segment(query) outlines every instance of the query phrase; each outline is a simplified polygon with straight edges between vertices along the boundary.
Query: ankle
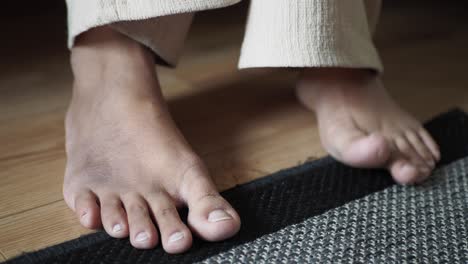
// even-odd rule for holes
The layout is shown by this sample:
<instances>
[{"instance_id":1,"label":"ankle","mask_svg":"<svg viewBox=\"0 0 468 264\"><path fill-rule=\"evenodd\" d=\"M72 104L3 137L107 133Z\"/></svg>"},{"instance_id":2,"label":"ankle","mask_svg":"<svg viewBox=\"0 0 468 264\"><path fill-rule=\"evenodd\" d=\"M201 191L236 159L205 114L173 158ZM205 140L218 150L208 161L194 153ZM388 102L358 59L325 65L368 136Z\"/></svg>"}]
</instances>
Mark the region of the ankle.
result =
<instances>
[{"instance_id":1,"label":"ankle","mask_svg":"<svg viewBox=\"0 0 468 264\"><path fill-rule=\"evenodd\" d=\"M330 83L347 81L348 82L360 81L372 79L377 76L376 72L368 69L352 68L341 68L333 67L325 68L305 68L301 71L300 78L301 80L311 82L317 81L324 82L330 82Z\"/></svg>"},{"instance_id":2,"label":"ankle","mask_svg":"<svg viewBox=\"0 0 468 264\"><path fill-rule=\"evenodd\" d=\"M121 87L125 93L134 92L143 92L138 89L146 89L145 93L149 92L157 83L157 78L154 66L153 55L148 49L137 42L115 31L109 27L99 27L88 31L80 35L71 51L71 64L74 77L74 93L97 95L95 93L107 89L112 89L112 93L117 93Z\"/></svg>"},{"instance_id":3,"label":"ankle","mask_svg":"<svg viewBox=\"0 0 468 264\"><path fill-rule=\"evenodd\" d=\"M78 64L82 58L92 59L85 55L96 57L96 59L116 61L121 60L125 60L129 57L137 56L137 57L152 61L151 52L145 47L136 41L122 34L108 26L103 26L91 29L83 33L77 37L71 53L72 66L77 59Z\"/></svg>"},{"instance_id":4,"label":"ankle","mask_svg":"<svg viewBox=\"0 0 468 264\"><path fill-rule=\"evenodd\" d=\"M320 108L321 104L325 104L334 98L339 97L347 97L357 92L356 89L363 89L368 86L369 83L376 80L377 76L374 72L364 69L338 68L305 68L300 74L296 89L297 95L303 103L307 103L315 108Z\"/></svg>"}]
</instances>

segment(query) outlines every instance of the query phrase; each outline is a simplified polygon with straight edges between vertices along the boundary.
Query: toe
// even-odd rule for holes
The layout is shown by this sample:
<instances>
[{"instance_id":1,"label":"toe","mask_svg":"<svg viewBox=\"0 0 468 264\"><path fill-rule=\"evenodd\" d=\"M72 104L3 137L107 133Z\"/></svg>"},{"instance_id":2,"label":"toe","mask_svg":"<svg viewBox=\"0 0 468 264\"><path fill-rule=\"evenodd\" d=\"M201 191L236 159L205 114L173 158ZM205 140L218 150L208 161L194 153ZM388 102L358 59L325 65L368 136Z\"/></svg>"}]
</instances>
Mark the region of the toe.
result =
<instances>
[{"instance_id":1,"label":"toe","mask_svg":"<svg viewBox=\"0 0 468 264\"><path fill-rule=\"evenodd\" d=\"M74 204L74 208L77 215L81 224L85 227L91 229L96 229L101 227L100 216L100 209L97 200L96 196L89 190L83 190L78 193L75 199Z\"/></svg>"},{"instance_id":2,"label":"toe","mask_svg":"<svg viewBox=\"0 0 468 264\"><path fill-rule=\"evenodd\" d=\"M412 145L404 135L395 138L394 143L396 147L396 150L394 150L394 160L403 159L410 163L414 167L421 172L424 172L431 169L429 165L427 165L423 158L419 155Z\"/></svg>"},{"instance_id":3,"label":"toe","mask_svg":"<svg viewBox=\"0 0 468 264\"><path fill-rule=\"evenodd\" d=\"M377 133L373 133L369 135L366 135L360 132L356 132L356 133L348 135L340 145L342 161L348 164L348 165L365 168L380 167L388 160L391 152L386 140L383 136Z\"/></svg>"},{"instance_id":4,"label":"toe","mask_svg":"<svg viewBox=\"0 0 468 264\"><path fill-rule=\"evenodd\" d=\"M435 166L435 159L427 145L423 142L422 138L415 132L411 131L407 131L405 134L408 141L419 156L432 170Z\"/></svg>"},{"instance_id":5,"label":"toe","mask_svg":"<svg viewBox=\"0 0 468 264\"><path fill-rule=\"evenodd\" d=\"M147 200L157 223L161 236L161 241L164 249L167 253L174 254L183 252L190 248L192 241L191 233L187 226L182 222L173 201L169 197L167 194L161 192L153 194L147 196Z\"/></svg>"},{"instance_id":6,"label":"toe","mask_svg":"<svg viewBox=\"0 0 468 264\"><path fill-rule=\"evenodd\" d=\"M226 239L232 236L238 232L240 228L240 219L237 213L227 201L219 194L214 185L208 177L201 177L193 182L191 191L184 195L184 198L187 202L189 209L188 222L193 231L202 238L209 241L218 241Z\"/></svg>"},{"instance_id":7,"label":"toe","mask_svg":"<svg viewBox=\"0 0 468 264\"><path fill-rule=\"evenodd\" d=\"M147 249L152 248L156 246L158 242L158 237L155 226L153 223L146 203L142 197L136 194L128 194L124 196L123 195L122 200L127 214L129 227L130 239L131 244L136 248L143 249Z\"/></svg>"},{"instance_id":8,"label":"toe","mask_svg":"<svg viewBox=\"0 0 468 264\"><path fill-rule=\"evenodd\" d=\"M115 195L100 195L101 211L101 220L105 230L111 236L117 238L122 238L128 236L128 230L127 217L125 211L122 206L120 199Z\"/></svg>"},{"instance_id":9,"label":"toe","mask_svg":"<svg viewBox=\"0 0 468 264\"><path fill-rule=\"evenodd\" d=\"M417 183L423 174L413 165L409 162L403 159L399 159L401 160L397 160L390 163L389 169L394 179L397 183L405 185Z\"/></svg>"},{"instance_id":10,"label":"toe","mask_svg":"<svg viewBox=\"0 0 468 264\"><path fill-rule=\"evenodd\" d=\"M435 160L438 161L440 160L441 156L440 152L439 147L433 138L427 131L426 129L422 128L420 128L418 132L419 135L426 146L428 147L432 154Z\"/></svg>"}]
</instances>

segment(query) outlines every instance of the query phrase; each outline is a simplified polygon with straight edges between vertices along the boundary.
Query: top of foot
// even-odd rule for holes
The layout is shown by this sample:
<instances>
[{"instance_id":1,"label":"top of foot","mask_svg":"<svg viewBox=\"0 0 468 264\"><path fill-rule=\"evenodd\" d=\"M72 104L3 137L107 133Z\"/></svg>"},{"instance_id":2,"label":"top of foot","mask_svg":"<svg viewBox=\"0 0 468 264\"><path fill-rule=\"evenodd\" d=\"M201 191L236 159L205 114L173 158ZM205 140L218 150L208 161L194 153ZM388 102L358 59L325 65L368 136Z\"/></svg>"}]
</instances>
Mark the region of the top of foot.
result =
<instances>
[{"instance_id":1,"label":"top of foot","mask_svg":"<svg viewBox=\"0 0 468 264\"><path fill-rule=\"evenodd\" d=\"M408 184L421 182L428 177L440 158L440 153L437 145L429 134L415 118L400 108L383 87L380 77L366 70L352 69L330 69L312 69L304 70L297 85L297 94L300 101L308 108L316 113L323 146L332 156L346 164L356 167L369 168L387 167L396 181L402 184Z\"/></svg>"}]
</instances>

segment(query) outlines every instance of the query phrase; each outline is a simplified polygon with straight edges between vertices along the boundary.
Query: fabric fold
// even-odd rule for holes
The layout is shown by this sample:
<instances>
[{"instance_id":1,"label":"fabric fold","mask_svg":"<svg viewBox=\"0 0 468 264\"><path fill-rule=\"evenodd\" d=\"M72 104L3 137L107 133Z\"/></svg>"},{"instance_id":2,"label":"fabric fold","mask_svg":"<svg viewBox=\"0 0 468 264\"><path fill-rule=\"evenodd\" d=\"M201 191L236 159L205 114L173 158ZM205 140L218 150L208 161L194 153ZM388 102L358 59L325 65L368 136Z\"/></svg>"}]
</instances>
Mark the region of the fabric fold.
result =
<instances>
[{"instance_id":1,"label":"fabric fold","mask_svg":"<svg viewBox=\"0 0 468 264\"><path fill-rule=\"evenodd\" d=\"M377 14L367 14L367 10L374 12L379 12L374 3L368 9L363 1L319 0L299 0L293 1L271 0L252 0L249 13L244 42L242 48L239 64L239 68L266 67L327 67L368 68L380 72L384 69L372 40L371 29L368 21L369 17L373 19L374 24Z\"/></svg>"},{"instance_id":2,"label":"fabric fold","mask_svg":"<svg viewBox=\"0 0 468 264\"><path fill-rule=\"evenodd\" d=\"M80 34L92 28L105 25L111 25L124 34L148 47L152 50L166 63L170 65L175 64L183 46L184 41L192 20L193 14L189 14L196 11L220 8L238 3L241 0L66 0L68 12L68 47L71 48L74 44L75 38Z\"/></svg>"}]
</instances>

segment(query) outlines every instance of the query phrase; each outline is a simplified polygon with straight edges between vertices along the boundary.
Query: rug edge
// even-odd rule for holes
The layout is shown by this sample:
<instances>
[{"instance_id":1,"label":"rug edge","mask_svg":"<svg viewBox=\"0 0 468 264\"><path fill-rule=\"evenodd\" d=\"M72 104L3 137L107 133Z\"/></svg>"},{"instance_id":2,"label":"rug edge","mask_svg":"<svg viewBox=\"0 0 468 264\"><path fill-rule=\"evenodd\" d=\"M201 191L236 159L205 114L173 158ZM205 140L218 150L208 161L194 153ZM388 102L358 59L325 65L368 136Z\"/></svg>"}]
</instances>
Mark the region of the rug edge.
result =
<instances>
[{"instance_id":1,"label":"rug edge","mask_svg":"<svg viewBox=\"0 0 468 264\"><path fill-rule=\"evenodd\" d=\"M95 243L98 243L110 238L104 231L100 231L89 234L35 251L24 252L2 263L6 264L19 263L34 263L55 256L68 253L73 250L83 248ZM234 192L244 191L253 189L262 188L275 182L278 182L299 172L322 167L336 161L332 157L328 156L316 160L308 161L293 167L283 169L260 178L246 183L237 185L220 193L224 196ZM457 107L456 107L444 112L443 112L424 122L425 127L429 126L433 123L441 119L459 117L468 118L468 114L464 111ZM453 157L450 161L451 163L459 158ZM438 164L439 167L450 162L446 162L443 164Z\"/></svg>"}]
</instances>

